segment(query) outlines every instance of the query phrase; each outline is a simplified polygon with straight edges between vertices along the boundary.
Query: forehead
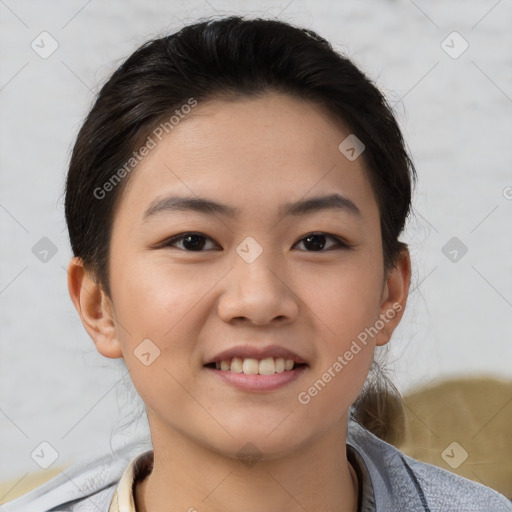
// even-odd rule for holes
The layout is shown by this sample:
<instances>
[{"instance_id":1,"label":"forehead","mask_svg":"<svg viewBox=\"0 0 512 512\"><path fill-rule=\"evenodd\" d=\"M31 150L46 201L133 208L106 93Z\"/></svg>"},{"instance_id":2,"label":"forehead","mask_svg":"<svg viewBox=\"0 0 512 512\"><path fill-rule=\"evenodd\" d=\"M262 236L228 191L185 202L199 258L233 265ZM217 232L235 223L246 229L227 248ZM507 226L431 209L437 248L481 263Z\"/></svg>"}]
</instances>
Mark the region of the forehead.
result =
<instances>
[{"instance_id":1,"label":"forehead","mask_svg":"<svg viewBox=\"0 0 512 512\"><path fill-rule=\"evenodd\" d=\"M320 105L276 93L272 93L256 98L240 98L228 100L212 100L200 103L171 129L141 161L131 175L117 215L142 218L149 205L164 194L208 197L224 203L234 204L236 198L237 210L250 216L261 214L263 207L277 210L280 205L308 197L326 195L338 192L366 210L376 207L362 157L350 162L337 147L350 134L349 130L331 118Z\"/></svg>"}]
</instances>

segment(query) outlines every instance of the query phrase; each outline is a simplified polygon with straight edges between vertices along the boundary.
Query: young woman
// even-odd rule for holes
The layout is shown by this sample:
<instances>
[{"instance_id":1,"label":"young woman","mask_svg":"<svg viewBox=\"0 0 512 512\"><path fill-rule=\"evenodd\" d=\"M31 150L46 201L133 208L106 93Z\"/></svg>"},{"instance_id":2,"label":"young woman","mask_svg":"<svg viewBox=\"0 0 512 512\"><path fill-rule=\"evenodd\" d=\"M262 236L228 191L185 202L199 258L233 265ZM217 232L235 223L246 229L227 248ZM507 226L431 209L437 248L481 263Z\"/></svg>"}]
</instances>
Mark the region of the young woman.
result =
<instances>
[{"instance_id":1,"label":"young woman","mask_svg":"<svg viewBox=\"0 0 512 512\"><path fill-rule=\"evenodd\" d=\"M408 248L399 238L409 213L415 171L394 116L379 90L355 65L314 32L274 20L244 19L235 16L188 25L174 35L147 42L124 62L103 87L76 140L67 181L65 211L74 256L67 271L70 296L98 351L107 358L122 358L147 409L152 449L143 451L137 446L76 468L3 507L4 511L93 510L109 512L212 511L406 512L416 511L512 511L508 499L487 487L410 458L368 430L360 418L379 418L364 389L377 347L388 343L405 310L411 274Z\"/></svg>"}]
</instances>

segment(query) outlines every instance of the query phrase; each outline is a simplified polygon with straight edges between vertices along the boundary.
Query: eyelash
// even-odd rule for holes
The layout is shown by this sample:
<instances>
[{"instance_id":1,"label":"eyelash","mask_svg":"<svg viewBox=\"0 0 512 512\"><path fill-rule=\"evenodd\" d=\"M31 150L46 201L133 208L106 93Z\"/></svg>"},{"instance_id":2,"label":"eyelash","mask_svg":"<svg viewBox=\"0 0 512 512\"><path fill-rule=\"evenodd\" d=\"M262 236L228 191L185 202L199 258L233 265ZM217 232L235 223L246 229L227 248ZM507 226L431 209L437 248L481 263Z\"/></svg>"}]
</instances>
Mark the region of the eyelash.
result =
<instances>
[{"instance_id":1,"label":"eyelash","mask_svg":"<svg viewBox=\"0 0 512 512\"><path fill-rule=\"evenodd\" d=\"M335 241L339 246L325 250L315 251L304 251L313 253L317 252L321 253L326 252L337 249L343 249L347 250L352 248L352 246L339 237L332 235L328 233L320 232L313 232L307 234L298 241L297 243L301 242L307 238L311 236L319 236L329 238ZM166 240L156 248L161 248L172 247L178 241L182 240L188 236L192 235L201 237L206 239L213 240L211 238L203 234L195 232L186 232L174 236ZM191 251L184 249L179 249L185 252L206 252L201 250L199 251Z\"/></svg>"}]
</instances>

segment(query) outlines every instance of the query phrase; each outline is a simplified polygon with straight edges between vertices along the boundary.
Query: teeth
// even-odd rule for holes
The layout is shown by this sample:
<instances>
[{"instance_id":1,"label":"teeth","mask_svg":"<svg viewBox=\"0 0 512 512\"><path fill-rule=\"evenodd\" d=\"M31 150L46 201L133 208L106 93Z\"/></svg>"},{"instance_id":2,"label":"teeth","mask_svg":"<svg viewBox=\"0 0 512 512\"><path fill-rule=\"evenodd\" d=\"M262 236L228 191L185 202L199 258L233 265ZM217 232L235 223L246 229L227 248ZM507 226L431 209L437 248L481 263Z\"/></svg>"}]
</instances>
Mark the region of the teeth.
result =
<instances>
[{"instance_id":1,"label":"teeth","mask_svg":"<svg viewBox=\"0 0 512 512\"><path fill-rule=\"evenodd\" d=\"M238 358L233 358L233 359L230 365L228 361L224 361L225 365L231 367L228 367L229 370L234 372L237 373L242 373L243 367L243 363L242 359Z\"/></svg>"},{"instance_id":2,"label":"teeth","mask_svg":"<svg viewBox=\"0 0 512 512\"><path fill-rule=\"evenodd\" d=\"M274 358L270 357L260 361L258 365L258 373L262 375L271 375L275 373L276 373L275 368L275 363Z\"/></svg>"},{"instance_id":3,"label":"teeth","mask_svg":"<svg viewBox=\"0 0 512 512\"><path fill-rule=\"evenodd\" d=\"M277 373L281 373L285 370L286 364L285 360L282 358L277 358L275 361L275 370Z\"/></svg>"},{"instance_id":4,"label":"teeth","mask_svg":"<svg viewBox=\"0 0 512 512\"><path fill-rule=\"evenodd\" d=\"M229 360L224 360L216 363L216 369L218 370L229 371L237 373L268 375L271 375L275 373L281 373L286 370L292 370L295 364L293 360L281 358L273 358L271 357L260 360L252 358L240 358L236 357Z\"/></svg>"},{"instance_id":5,"label":"teeth","mask_svg":"<svg viewBox=\"0 0 512 512\"><path fill-rule=\"evenodd\" d=\"M242 371L243 373L248 374L258 374L259 372L259 365L258 360L249 358L247 358L243 360Z\"/></svg>"}]
</instances>

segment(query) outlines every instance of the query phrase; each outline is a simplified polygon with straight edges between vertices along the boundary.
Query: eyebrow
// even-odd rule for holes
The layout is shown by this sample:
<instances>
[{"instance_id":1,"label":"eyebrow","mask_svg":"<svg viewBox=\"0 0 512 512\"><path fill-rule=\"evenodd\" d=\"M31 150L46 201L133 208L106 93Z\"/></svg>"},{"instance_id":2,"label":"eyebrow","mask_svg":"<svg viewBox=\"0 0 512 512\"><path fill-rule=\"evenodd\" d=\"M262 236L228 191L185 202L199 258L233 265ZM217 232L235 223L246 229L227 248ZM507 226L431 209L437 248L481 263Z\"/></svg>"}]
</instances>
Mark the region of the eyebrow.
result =
<instances>
[{"instance_id":1,"label":"eyebrow","mask_svg":"<svg viewBox=\"0 0 512 512\"><path fill-rule=\"evenodd\" d=\"M151 217L165 212L184 211L193 211L205 214L219 214L231 218L235 218L240 212L238 208L211 200L206 198L196 197L169 196L153 201L146 210L143 215L143 222ZM291 203L286 203L281 206L279 210L279 216L298 216L328 210L336 210L346 212L356 216L362 217L361 211L352 200L337 193L331 195L312 198Z\"/></svg>"}]
</instances>

